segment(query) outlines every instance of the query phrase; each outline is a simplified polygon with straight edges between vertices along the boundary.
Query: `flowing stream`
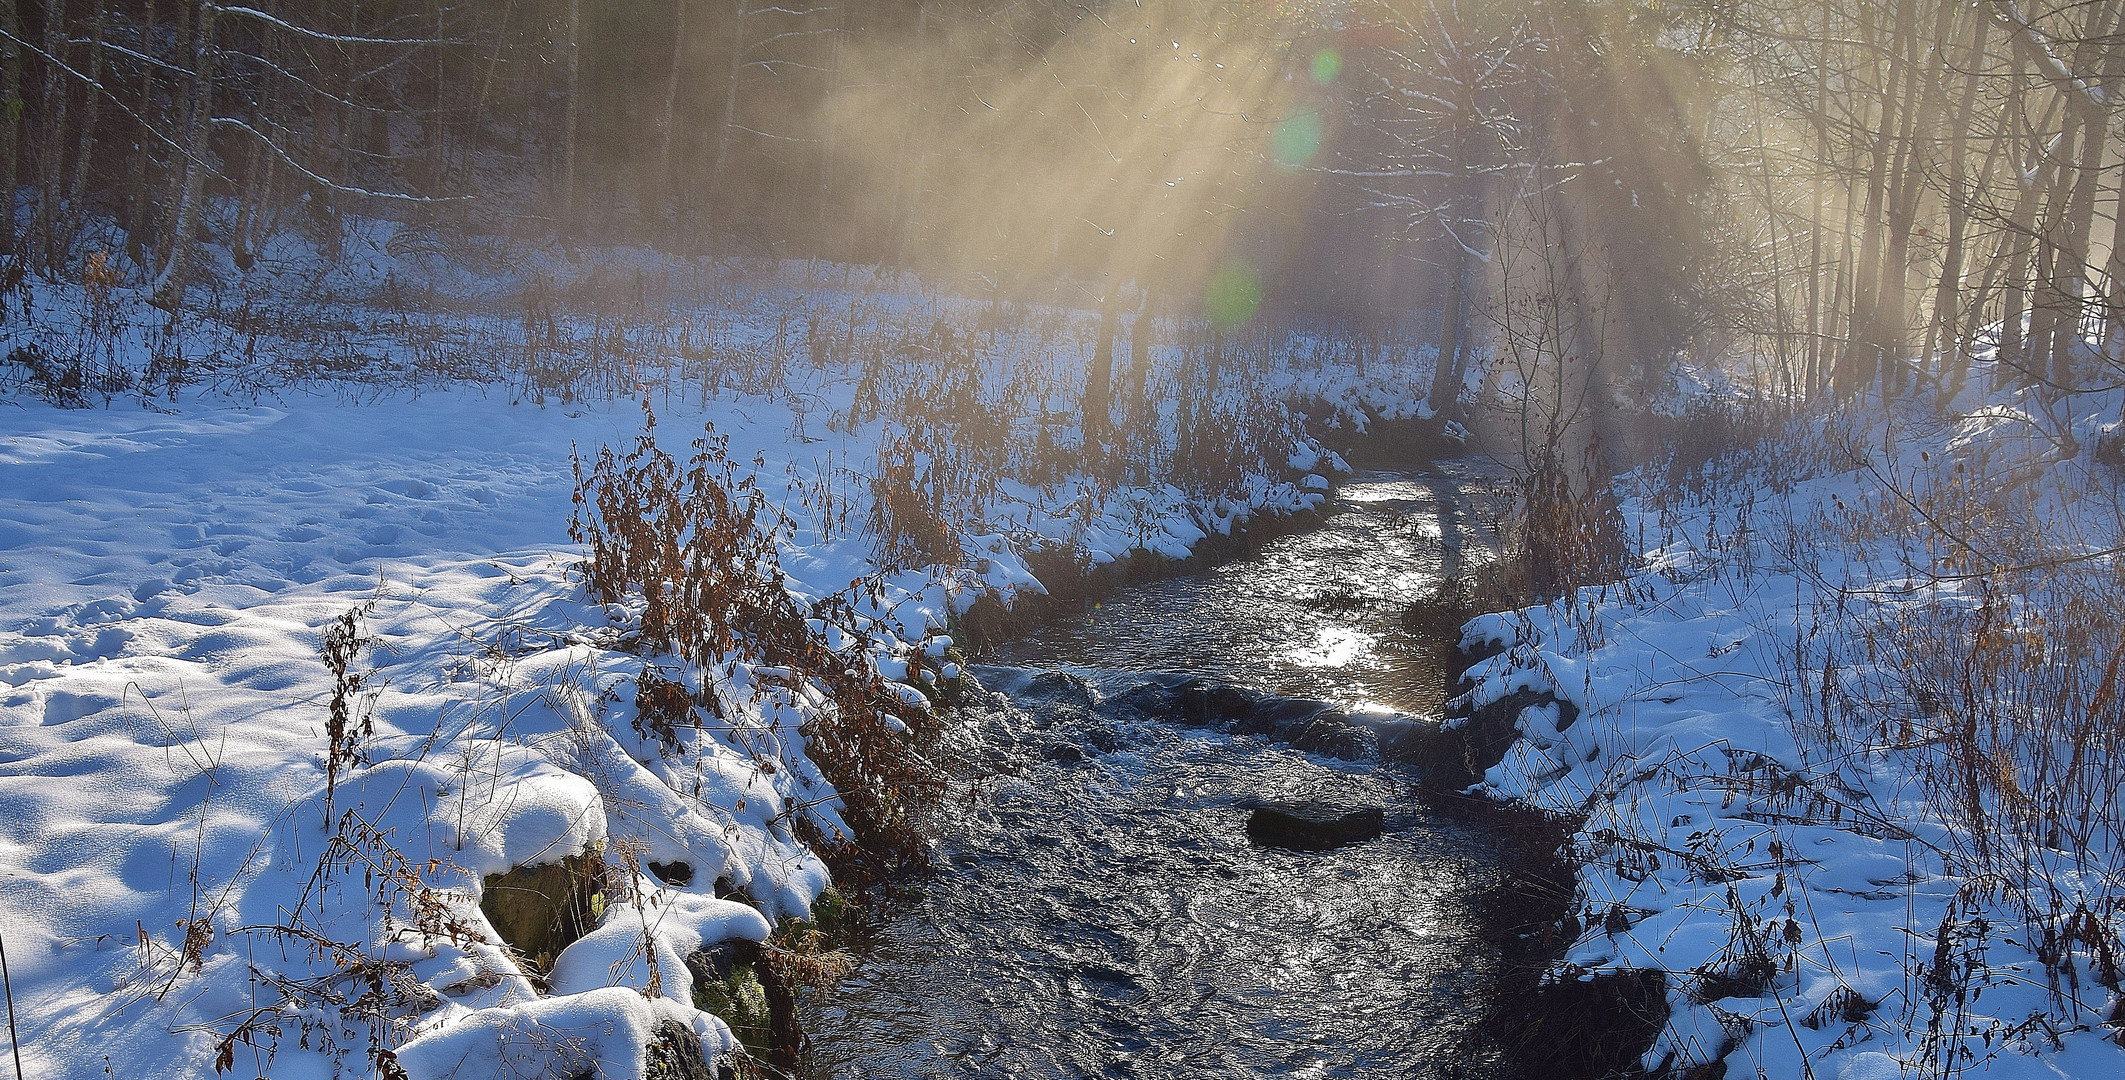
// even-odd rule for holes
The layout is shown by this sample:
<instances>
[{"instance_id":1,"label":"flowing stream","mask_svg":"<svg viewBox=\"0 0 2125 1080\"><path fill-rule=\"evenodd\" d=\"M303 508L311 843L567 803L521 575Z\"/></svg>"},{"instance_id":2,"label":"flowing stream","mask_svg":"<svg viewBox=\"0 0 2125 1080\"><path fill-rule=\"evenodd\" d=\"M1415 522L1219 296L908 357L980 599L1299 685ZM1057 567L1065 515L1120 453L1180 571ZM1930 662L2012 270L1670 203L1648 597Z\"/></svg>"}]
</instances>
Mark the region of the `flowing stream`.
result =
<instances>
[{"instance_id":1,"label":"flowing stream","mask_svg":"<svg viewBox=\"0 0 2125 1080\"><path fill-rule=\"evenodd\" d=\"M1435 816L1412 795L1412 776L1390 765L1309 755L1272 739L1183 725L1156 691L1191 675L1273 694L1426 715L1437 710L1445 643L1403 630L1403 607L1485 542L1467 508L1492 502L1487 483L1441 475L1367 475L1342 486L1324 527L1270 542L1255 558L1129 589L1078 619L1056 622L1013 646L960 717L972 778L955 803L935 874L892 891L880 931L840 990L808 1006L809 1072L818 1077L1423 1077L1515 1075L1486 1028L1500 961L1495 936L1484 933L1486 896L1509 886L1508 866L1480 827ZM1387 830L1379 838L1320 853L1252 845L1244 828L1249 801L1292 795L1385 805Z\"/></svg>"}]
</instances>

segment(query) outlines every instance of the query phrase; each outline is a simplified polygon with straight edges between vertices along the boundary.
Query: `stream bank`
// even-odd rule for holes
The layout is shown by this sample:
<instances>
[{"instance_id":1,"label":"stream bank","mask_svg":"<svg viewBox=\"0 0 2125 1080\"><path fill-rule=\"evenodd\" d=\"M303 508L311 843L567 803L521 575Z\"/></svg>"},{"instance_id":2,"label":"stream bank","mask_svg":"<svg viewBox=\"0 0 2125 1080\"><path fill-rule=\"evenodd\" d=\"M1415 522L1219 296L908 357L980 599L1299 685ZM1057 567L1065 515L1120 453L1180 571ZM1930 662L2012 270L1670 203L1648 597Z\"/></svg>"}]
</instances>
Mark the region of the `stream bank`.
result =
<instances>
[{"instance_id":1,"label":"stream bank","mask_svg":"<svg viewBox=\"0 0 2125 1080\"><path fill-rule=\"evenodd\" d=\"M1512 721L1495 708L1461 730L1440 730L1448 686L1469 661L1456 635L1405 623L1405 608L1487 546L1468 504L1501 495L1494 481L1449 464L1430 475L1364 474L1343 485L1317 528L1263 541L1239 560L1112 590L1078 613L1056 612L995 647L955 726L969 771L952 805L935 872L879 899L877 944L837 991L807 1004L811 1076L849 1076L1594 1076L1635 1056L1644 1004L1665 1001L1658 987L1595 984L1543 989L1539 977L1569 937L1572 871L1557 822L1453 794L1430 763L1480 766ZM1268 802L1377 807L1382 835L1320 850L1291 850L1250 839L1250 812Z\"/></svg>"},{"instance_id":2,"label":"stream bank","mask_svg":"<svg viewBox=\"0 0 2125 1080\"><path fill-rule=\"evenodd\" d=\"M1278 539L1319 529L1335 507L1337 489L1350 477L1331 475L1325 506L1311 510L1259 514L1221 531L1210 527L1183 559L1141 549L1108 563L1092 564L1065 550L1028 551L1025 564L1045 589L1045 593L1017 593L1007 602L993 594L984 594L956 620L974 654L987 655L1054 622L1076 615L1124 589L1171 577L1198 574L1238 560L1254 557ZM1438 421L1414 417L1382 418L1367 411L1361 425L1355 420L1329 427L1315 425L1318 444L1346 466L1387 473L1419 473L1436 462L1457 459L1468 448L1445 435ZM1335 416L1338 409L1325 402L1314 402L1300 412L1307 416Z\"/></svg>"},{"instance_id":3,"label":"stream bank","mask_svg":"<svg viewBox=\"0 0 2125 1080\"><path fill-rule=\"evenodd\" d=\"M1317 510L1262 515L1234 525L1229 532L1211 532L1195 545L1185 560L1141 550L1109 563L1093 565L1082 561L1068 550L1032 551L1025 556L1027 567L1048 591L1044 593L1019 593L1008 605L991 592L981 595L957 621L974 653L989 653L1047 623L1077 613L1127 587L1177 575L1196 573L1255 554L1273 540L1319 527L1324 516Z\"/></svg>"}]
</instances>

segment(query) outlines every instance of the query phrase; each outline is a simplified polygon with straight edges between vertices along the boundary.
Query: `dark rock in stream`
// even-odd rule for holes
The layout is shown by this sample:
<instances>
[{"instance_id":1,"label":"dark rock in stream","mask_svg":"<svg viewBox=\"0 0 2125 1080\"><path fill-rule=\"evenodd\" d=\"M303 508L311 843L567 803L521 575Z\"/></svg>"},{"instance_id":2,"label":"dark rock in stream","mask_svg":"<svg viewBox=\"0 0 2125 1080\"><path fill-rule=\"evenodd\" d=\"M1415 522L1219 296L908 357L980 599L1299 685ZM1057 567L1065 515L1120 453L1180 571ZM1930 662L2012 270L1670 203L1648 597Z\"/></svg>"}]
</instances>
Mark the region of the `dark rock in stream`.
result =
<instances>
[{"instance_id":1,"label":"dark rock in stream","mask_svg":"<svg viewBox=\"0 0 2125 1080\"><path fill-rule=\"evenodd\" d=\"M1042 751L1044 759L1058 764L1069 765L1081 762L1085 755L1079 747L1068 743L1053 743Z\"/></svg>"},{"instance_id":2,"label":"dark rock in stream","mask_svg":"<svg viewBox=\"0 0 2125 1080\"><path fill-rule=\"evenodd\" d=\"M1193 680L1179 688L1178 692L1182 721L1190 725L1204 727L1226 727L1248 716L1255 707L1260 696L1231 685L1218 684L1203 680Z\"/></svg>"},{"instance_id":3,"label":"dark rock in stream","mask_svg":"<svg viewBox=\"0 0 2125 1080\"><path fill-rule=\"evenodd\" d=\"M1247 828L1250 838L1259 844L1308 851L1327 850L1379 836L1384 829L1384 808L1377 806L1346 808L1311 803L1281 802L1255 807L1248 818Z\"/></svg>"},{"instance_id":4,"label":"dark rock in stream","mask_svg":"<svg viewBox=\"0 0 2125 1080\"><path fill-rule=\"evenodd\" d=\"M1380 758L1379 733L1373 729L1360 723L1354 714L1333 707L1322 709L1281 727L1273 735L1299 750L1323 756L1354 761Z\"/></svg>"},{"instance_id":5,"label":"dark rock in stream","mask_svg":"<svg viewBox=\"0 0 2125 1080\"><path fill-rule=\"evenodd\" d=\"M1043 671L1032 676L1022 692L1026 696L1068 703L1083 707L1091 707L1096 699L1091 683L1082 676L1061 671Z\"/></svg>"}]
</instances>

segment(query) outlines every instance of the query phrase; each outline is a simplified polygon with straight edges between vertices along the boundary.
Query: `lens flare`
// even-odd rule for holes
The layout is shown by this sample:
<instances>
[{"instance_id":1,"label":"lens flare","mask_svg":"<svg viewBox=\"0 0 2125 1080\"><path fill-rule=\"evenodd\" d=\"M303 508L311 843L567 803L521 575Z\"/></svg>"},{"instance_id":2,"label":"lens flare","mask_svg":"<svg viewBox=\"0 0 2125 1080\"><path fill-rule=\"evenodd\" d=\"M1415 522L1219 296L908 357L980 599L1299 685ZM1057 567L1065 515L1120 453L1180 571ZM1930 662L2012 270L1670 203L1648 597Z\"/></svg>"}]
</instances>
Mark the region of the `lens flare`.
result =
<instances>
[{"instance_id":1,"label":"lens flare","mask_svg":"<svg viewBox=\"0 0 2125 1080\"><path fill-rule=\"evenodd\" d=\"M1221 264L1211 276L1207 286L1204 303L1205 312L1215 328L1221 331L1234 329L1247 323L1255 314L1263 298L1263 292L1259 271L1246 260L1234 259Z\"/></svg>"},{"instance_id":2,"label":"lens flare","mask_svg":"<svg viewBox=\"0 0 2125 1080\"><path fill-rule=\"evenodd\" d=\"M1272 155L1278 164L1287 168L1300 168L1310 162L1319 149L1323 135L1323 123L1318 113L1302 113L1287 118L1279 122L1271 138Z\"/></svg>"},{"instance_id":3,"label":"lens flare","mask_svg":"<svg viewBox=\"0 0 2125 1080\"><path fill-rule=\"evenodd\" d=\"M1323 48L1315 53L1311 59L1310 68L1311 77L1316 84L1325 86L1335 81L1339 75L1343 64L1343 59L1339 51L1332 48Z\"/></svg>"}]
</instances>

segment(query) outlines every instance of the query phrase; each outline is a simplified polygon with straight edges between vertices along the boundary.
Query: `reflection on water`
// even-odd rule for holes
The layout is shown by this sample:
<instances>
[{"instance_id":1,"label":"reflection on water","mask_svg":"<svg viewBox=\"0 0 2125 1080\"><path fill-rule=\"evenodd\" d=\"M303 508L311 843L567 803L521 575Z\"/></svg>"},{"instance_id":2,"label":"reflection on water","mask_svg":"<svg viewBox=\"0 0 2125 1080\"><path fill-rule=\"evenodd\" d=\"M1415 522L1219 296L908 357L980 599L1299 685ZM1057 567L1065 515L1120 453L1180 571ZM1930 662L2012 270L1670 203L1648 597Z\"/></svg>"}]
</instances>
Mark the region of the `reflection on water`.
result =
<instances>
[{"instance_id":1,"label":"reflection on water","mask_svg":"<svg viewBox=\"0 0 2125 1080\"><path fill-rule=\"evenodd\" d=\"M1498 861L1478 829L1435 819L1411 799L1408 779L1364 765L1323 760L1254 738L1183 728L1126 704L1135 671L1175 670L1242 681L1279 693L1427 709L1438 691L1429 651L1399 628L1399 609L1441 571L1440 528L1458 537L1462 528L1429 481L1373 480L1344 488L1341 512L1323 530L1278 541L1257 559L1132 591L1109 602L1096 618L1058 625L1012 652L1015 668L982 671L993 692L970 703L956 729L979 776L955 809L936 872L887 901L884 938L837 993L812 1004L812 1074L829 1077L1085 1077L1490 1076L1501 1068L1479 1029L1497 960L1476 929L1477 898L1499 880ZM1244 805L1291 794L1367 799L1389 808L1385 836L1331 852L1298 853L1248 844ZM1060 665L1086 677L1035 676Z\"/></svg>"},{"instance_id":2,"label":"reflection on water","mask_svg":"<svg viewBox=\"0 0 2125 1080\"><path fill-rule=\"evenodd\" d=\"M1399 615L1413 598L1429 591L1442 576L1457 574L1467 553L1488 548L1471 521L1471 507L1495 498L1485 483L1447 478L1372 477L1343 485L1326 527L1272 542L1257 556L1200 573L1153 582L1108 598L1091 618L1059 620L1003 650L1004 661L1029 666L1063 663L1103 669L1183 672L1231 680L1283 695L1345 702L1374 701L1413 713L1434 712L1440 683L1441 643L1406 632Z\"/></svg>"},{"instance_id":3,"label":"reflection on water","mask_svg":"<svg viewBox=\"0 0 2125 1080\"><path fill-rule=\"evenodd\" d=\"M1317 667L1340 668L1349 665L1371 650L1376 641L1372 636L1345 628L1338 627L1321 629L1313 645L1294 650L1286 659L1302 667Z\"/></svg>"}]
</instances>

